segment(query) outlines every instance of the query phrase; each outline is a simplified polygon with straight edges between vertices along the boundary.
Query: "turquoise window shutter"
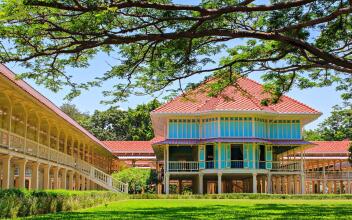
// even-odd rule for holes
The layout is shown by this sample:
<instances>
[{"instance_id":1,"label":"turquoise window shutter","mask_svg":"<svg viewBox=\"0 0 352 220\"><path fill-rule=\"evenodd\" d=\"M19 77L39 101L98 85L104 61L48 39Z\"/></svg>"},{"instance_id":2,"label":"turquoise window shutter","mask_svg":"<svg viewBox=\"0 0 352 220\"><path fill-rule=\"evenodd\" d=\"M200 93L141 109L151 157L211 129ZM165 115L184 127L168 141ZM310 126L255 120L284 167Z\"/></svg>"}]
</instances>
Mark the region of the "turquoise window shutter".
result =
<instances>
[{"instance_id":1,"label":"turquoise window shutter","mask_svg":"<svg viewBox=\"0 0 352 220\"><path fill-rule=\"evenodd\" d=\"M218 168L218 145L216 144L214 144L214 168Z\"/></svg>"},{"instance_id":2,"label":"turquoise window shutter","mask_svg":"<svg viewBox=\"0 0 352 220\"><path fill-rule=\"evenodd\" d=\"M205 150L203 145L199 146L199 162L200 160L199 165L199 169L205 169L205 160L204 162L205 158Z\"/></svg>"},{"instance_id":3,"label":"turquoise window shutter","mask_svg":"<svg viewBox=\"0 0 352 220\"><path fill-rule=\"evenodd\" d=\"M221 146L221 168L226 168L226 150L227 144L222 143Z\"/></svg>"},{"instance_id":4,"label":"turquoise window shutter","mask_svg":"<svg viewBox=\"0 0 352 220\"><path fill-rule=\"evenodd\" d=\"M247 144L244 144L243 147L243 166L244 168L248 168L248 155L247 148Z\"/></svg>"},{"instance_id":5,"label":"turquoise window shutter","mask_svg":"<svg viewBox=\"0 0 352 220\"><path fill-rule=\"evenodd\" d=\"M272 169L272 146L267 145L266 148L266 152L265 150L266 156L266 169Z\"/></svg>"},{"instance_id":6,"label":"turquoise window shutter","mask_svg":"<svg viewBox=\"0 0 352 220\"><path fill-rule=\"evenodd\" d=\"M231 167L231 145L229 144L227 144L226 157L227 163L226 167L229 168Z\"/></svg>"},{"instance_id":7,"label":"turquoise window shutter","mask_svg":"<svg viewBox=\"0 0 352 220\"><path fill-rule=\"evenodd\" d=\"M254 145L255 154L256 158L255 157L256 164L256 168L259 168L259 164L260 160L259 162L260 156L260 148L256 145Z\"/></svg>"},{"instance_id":8,"label":"turquoise window shutter","mask_svg":"<svg viewBox=\"0 0 352 220\"><path fill-rule=\"evenodd\" d=\"M230 123L230 136L233 137L235 136L235 122L233 118L231 118Z\"/></svg>"},{"instance_id":9,"label":"turquoise window shutter","mask_svg":"<svg viewBox=\"0 0 352 220\"><path fill-rule=\"evenodd\" d=\"M253 155L253 145L251 144L247 144L248 152L248 166L249 168L253 168L253 158L254 160Z\"/></svg>"},{"instance_id":10,"label":"turquoise window shutter","mask_svg":"<svg viewBox=\"0 0 352 220\"><path fill-rule=\"evenodd\" d=\"M243 118L239 118L239 137L243 137L244 136L243 133Z\"/></svg>"},{"instance_id":11,"label":"turquoise window shutter","mask_svg":"<svg viewBox=\"0 0 352 220\"><path fill-rule=\"evenodd\" d=\"M173 131L174 133L173 128L173 122L171 119L169 122L168 130L168 134L169 138L173 138Z\"/></svg>"}]
</instances>

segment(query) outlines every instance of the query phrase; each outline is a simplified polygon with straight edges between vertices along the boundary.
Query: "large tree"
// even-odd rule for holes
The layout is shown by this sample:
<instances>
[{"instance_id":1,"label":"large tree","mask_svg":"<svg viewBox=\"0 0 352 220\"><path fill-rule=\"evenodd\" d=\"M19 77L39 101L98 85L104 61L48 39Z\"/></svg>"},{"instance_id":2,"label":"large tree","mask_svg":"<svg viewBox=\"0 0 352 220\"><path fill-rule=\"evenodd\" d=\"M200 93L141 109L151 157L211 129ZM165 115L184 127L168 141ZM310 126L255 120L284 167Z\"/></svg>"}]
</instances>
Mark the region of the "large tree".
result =
<instances>
[{"instance_id":1,"label":"large tree","mask_svg":"<svg viewBox=\"0 0 352 220\"><path fill-rule=\"evenodd\" d=\"M262 1L260 5L253 0L203 0L199 3L177 4L170 0L3 0L0 6L0 62L20 62L30 70L21 76L32 78L56 91L66 84L72 88L71 97L79 94L81 90L98 85L107 80L125 79L115 85L113 89L105 93L114 97L111 101L119 101L134 93L149 94L169 88L175 82L179 82L182 88L181 80L196 74L214 73L220 79L212 88L218 91L229 83L234 83L237 76L259 71L265 73L266 88L273 94L273 98L265 101L277 101L280 96L295 85L303 88L330 85L334 80L338 82L338 89L346 90L342 98L349 99L352 95L352 5L352 0L280 0ZM87 67L91 59L102 52L121 59L113 63L110 70L93 81L82 83L75 82L66 67ZM224 54L223 58L214 65L216 54Z\"/></svg>"},{"instance_id":2,"label":"large tree","mask_svg":"<svg viewBox=\"0 0 352 220\"><path fill-rule=\"evenodd\" d=\"M160 101L153 100L145 104L136 105L136 108L130 108L127 110L123 110L113 107L103 111L96 110L91 116L87 113L82 113L74 104L63 104L61 107L62 110L81 125L92 133L96 137L100 140L151 140L154 136L150 116L150 112L161 105Z\"/></svg>"},{"instance_id":3,"label":"large tree","mask_svg":"<svg viewBox=\"0 0 352 220\"><path fill-rule=\"evenodd\" d=\"M319 124L317 129L305 131L304 135L306 140L313 140L311 141L317 140L336 141L347 139L352 140L352 104L347 103L343 106L334 106L330 116L324 120L321 124Z\"/></svg>"}]
</instances>

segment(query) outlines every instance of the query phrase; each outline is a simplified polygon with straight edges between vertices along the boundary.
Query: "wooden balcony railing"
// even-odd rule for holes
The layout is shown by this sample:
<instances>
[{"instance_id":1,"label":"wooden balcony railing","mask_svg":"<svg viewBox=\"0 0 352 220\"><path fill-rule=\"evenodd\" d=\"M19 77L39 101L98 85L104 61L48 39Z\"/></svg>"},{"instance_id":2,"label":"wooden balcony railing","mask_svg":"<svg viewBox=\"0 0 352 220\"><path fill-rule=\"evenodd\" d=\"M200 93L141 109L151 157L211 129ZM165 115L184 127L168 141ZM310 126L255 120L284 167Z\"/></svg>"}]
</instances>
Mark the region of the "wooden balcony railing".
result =
<instances>
[{"instance_id":1,"label":"wooden balcony railing","mask_svg":"<svg viewBox=\"0 0 352 220\"><path fill-rule=\"evenodd\" d=\"M173 172L188 171L198 171L199 169L199 162L197 161L170 161L169 164L169 171Z\"/></svg>"},{"instance_id":2,"label":"wooden balcony railing","mask_svg":"<svg viewBox=\"0 0 352 220\"><path fill-rule=\"evenodd\" d=\"M8 149L13 151L45 160L70 167L75 170L89 177L89 178L108 190L127 193L128 191L128 185L115 179L111 176L100 170L93 165L87 162L80 159L64 153L57 150L36 142L32 140L26 139L20 135L9 132L3 129L0 129L0 147Z\"/></svg>"},{"instance_id":3,"label":"wooden balcony railing","mask_svg":"<svg viewBox=\"0 0 352 220\"><path fill-rule=\"evenodd\" d=\"M235 160L227 160L225 161L220 161L221 169L267 169L273 172L296 172L301 171L301 161L259 161ZM168 171L173 172L191 172L200 170L205 169L218 169L219 164L218 161L169 161L168 166Z\"/></svg>"},{"instance_id":4,"label":"wooden balcony railing","mask_svg":"<svg viewBox=\"0 0 352 220\"><path fill-rule=\"evenodd\" d=\"M272 161L272 171L301 171L302 166L301 165L301 161L293 161L289 160L287 161L283 160L285 161Z\"/></svg>"}]
</instances>

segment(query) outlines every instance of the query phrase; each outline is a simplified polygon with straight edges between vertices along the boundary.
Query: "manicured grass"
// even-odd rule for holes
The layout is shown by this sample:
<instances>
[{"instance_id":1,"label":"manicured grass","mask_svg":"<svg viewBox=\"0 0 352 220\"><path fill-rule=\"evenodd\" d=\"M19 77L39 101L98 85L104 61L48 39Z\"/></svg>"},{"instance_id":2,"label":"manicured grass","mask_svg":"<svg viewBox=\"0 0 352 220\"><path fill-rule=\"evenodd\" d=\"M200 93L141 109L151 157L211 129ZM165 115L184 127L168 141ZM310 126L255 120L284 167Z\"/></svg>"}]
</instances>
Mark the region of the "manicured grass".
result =
<instances>
[{"instance_id":1,"label":"manicured grass","mask_svg":"<svg viewBox=\"0 0 352 220\"><path fill-rule=\"evenodd\" d=\"M53 214L29 218L31 219L118 219L190 219L246 219L250 218L255 219L319 219L323 218L334 219L352 219L352 200L285 200L281 199L267 200L243 199L239 200L235 199L223 199L219 200L215 199L176 199L157 199L149 200L140 199L136 200L124 200L101 205L93 208L84 209L73 212Z\"/></svg>"}]
</instances>

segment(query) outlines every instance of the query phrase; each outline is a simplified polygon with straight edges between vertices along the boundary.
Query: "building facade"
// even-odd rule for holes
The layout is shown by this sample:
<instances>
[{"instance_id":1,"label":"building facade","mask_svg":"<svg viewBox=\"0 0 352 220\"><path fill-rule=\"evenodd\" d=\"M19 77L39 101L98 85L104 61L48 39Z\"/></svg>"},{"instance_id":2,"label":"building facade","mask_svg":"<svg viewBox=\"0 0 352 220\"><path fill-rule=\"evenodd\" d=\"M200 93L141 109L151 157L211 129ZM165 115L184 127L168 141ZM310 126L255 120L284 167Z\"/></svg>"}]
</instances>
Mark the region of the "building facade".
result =
<instances>
[{"instance_id":1,"label":"building facade","mask_svg":"<svg viewBox=\"0 0 352 220\"><path fill-rule=\"evenodd\" d=\"M156 159L152 146L152 141L102 141L108 148L114 157L112 162L112 166L111 168L114 173L124 168L128 168L133 167L140 168L155 169Z\"/></svg>"},{"instance_id":2,"label":"building facade","mask_svg":"<svg viewBox=\"0 0 352 220\"><path fill-rule=\"evenodd\" d=\"M313 144L302 139L302 130L305 125L318 118L321 113L295 100L284 95L276 105L262 106L260 101L270 96L263 91L263 86L247 78L239 78L236 85L228 87L215 97L208 96L208 90L213 82L209 81L183 95L176 98L155 110L151 114L154 132L157 137L153 147L157 157L160 176L160 182L163 186L163 192L167 194L176 192L189 191L193 193L228 193L237 192L270 193L305 193L304 151Z\"/></svg>"},{"instance_id":3,"label":"building facade","mask_svg":"<svg viewBox=\"0 0 352 220\"><path fill-rule=\"evenodd\" d=\"M0 64L0 180L2 189L15 188L40 189L73 189L77 190L94 189L106 189L114 191L126 191L126 185L113 179L109 174L111 170L111 163L113 156L106 146L64 113L61 110L22 80L17 80L14 74L6 67Z\"/></svg>"},{"instance_id":4,"label":"building facade","mask_svg":"<svg viewBox=\"0 0 352 220\"><path fill-rule=\"evenodd\" d=\"M351 161L349 161L350 154L349 149L352 143L352 142L348 140L342 141L313 141L314 146L305 151L305 164L306 186L306 192L309 193L351 193L352 169Z\"/></svg>"}]
</instances>

